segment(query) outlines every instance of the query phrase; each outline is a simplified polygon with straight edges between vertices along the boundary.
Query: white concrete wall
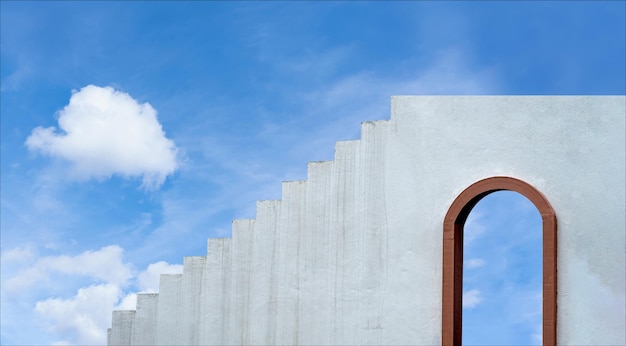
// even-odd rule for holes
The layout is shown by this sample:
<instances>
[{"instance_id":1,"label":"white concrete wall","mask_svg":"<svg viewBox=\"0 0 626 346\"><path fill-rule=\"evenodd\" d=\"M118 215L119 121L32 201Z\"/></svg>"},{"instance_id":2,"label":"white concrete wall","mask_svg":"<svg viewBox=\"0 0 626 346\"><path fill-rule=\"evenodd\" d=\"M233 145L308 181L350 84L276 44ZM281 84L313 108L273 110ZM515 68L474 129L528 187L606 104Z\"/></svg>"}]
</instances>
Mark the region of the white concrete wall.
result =
<instances>
[{"instance_id":1,"label":"white concrete wall","mask_svg":"<svg viewBox=\"0 0 626 346\"><path fill-rule=\"evenodd\" d=\"M542 191L558 214L558 343L563 344L626 344L625 231L626 186L625 97L433 96L393 97L391 121L363 122L360 141L337 142L334 161L309 163L307 181L284 182L282 200L258 202L256 220L234 220L232 239L209 240L208 257L186 257L183 275L162 275L155 322L151 331L139 317L149 315L139 303L136 314L114 312L110 344L129 344L133 340L150 340L147 335L132 335L129 328L156 336L155 344L439 344L441 339L441 293L442 219L459 192L480 179L505 174L525 181Z\"/></svg>"},{"instance_id":2,"label":"white concrete wall","mask_svg":"<svg viewBox=\"0 0 626 346\"><path fill-rule=\"evenodd\" d=\"M422 264L434 269L438 278L441 274L441 220L456 195L473 182L490 176L507 175L522 179L542 191L556 211L558 223L558 343L563 344L626 344L625 268L625 147L625 100L624 96L608 97L394 97L392 104L392 128L387 149L387 171L394 174L394 179L386 179L386 200L398 206L389 209L388 219L399 223L422 224L419 236L420 249L394 247L400 254L415 250L420 254L420 267L413 271L418 277L429 271ZM440 282L421 279L423 292L434 302L440 301ZM432 305L426 315L440 319L440 307ZM408 229L408 225L399 224L392 228ZM431 332L439 334L439 325L434 325ZM417 239L406 239L407 243L418 244ZM428 302L421 302L420 306L428 306Z\"/></svg>"}]
</instances>

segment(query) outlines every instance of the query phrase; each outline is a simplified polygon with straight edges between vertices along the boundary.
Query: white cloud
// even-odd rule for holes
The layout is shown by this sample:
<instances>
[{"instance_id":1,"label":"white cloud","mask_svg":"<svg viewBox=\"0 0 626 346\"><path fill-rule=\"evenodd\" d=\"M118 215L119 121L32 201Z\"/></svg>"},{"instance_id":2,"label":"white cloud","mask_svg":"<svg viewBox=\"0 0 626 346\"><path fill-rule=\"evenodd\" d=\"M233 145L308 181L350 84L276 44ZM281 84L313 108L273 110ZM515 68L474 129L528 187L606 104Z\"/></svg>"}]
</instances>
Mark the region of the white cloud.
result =
<instances>
[{"instance_id":1,"label":"white cloud","mask_svg":"<svg viewBox=\"0 0 626 346\"><path fill-rule=\"evenodd\" d=\"M467 291L463 293L462 302L462 306L464 309L467 308L473 308L475 307L483 301L483 299L481 296L481 292L476 289L472 289L474 290Z\"/></svg>"},{"instance_id":2,"label":"white cloud","mask_svg":"<svg viewBox=\"0 0 626 346\"><path fill-rule=\"evenodd\" d=\"M468 269L469 269L481 267L486 263L483 259L479 258L473 258L475 259L470 259L466 261L465 260L464 267Z\"/></svg>"},{"instance_id":3,"label":"white cloud","mask_svg":"<svg viewBox=\"0 0 626 346\"><path fill-rule=\"evenodd\" d=\"M23 247L18 247L13 249L7 250L2 252L0 256L2 264L14 263L27 262L32 259L34 255L32 249L27 246Z\"/></svg>"},{"instance_id":4,"label":"white cloud","mask_svg":"<svg viewBox=\"0 0 626 346\"><path fill-rule=\"evenodd\" d=\"M468 63L469 57L467 53L460 49L456 48L447 48L438 52L433 59L434 63L422 72L419 76L410 86L407 91L412 93L423 94L487 94L493 92L498 89L497 71L491 67L478 69L474 67L470 67Z\"/></svg>"},{"instance_id":5,"label":"white cloud","mask_svg":"<svg viewBox=\"0 0 626 346\"><path fill-rule=\"evenodd\" d=\"M173 141L166 138L161 126L157 119L157 111L148 103L140 104L128 94L109 87L101 87L90 85L73 92L68 105L58 112L58 122L60 133L53 127L46 128L36 127L26 141L26 145L29 149L67 160L72 164L72 174L74 178L81 179L95 178L99 179L108 178L115 174L127 177L143 177L142 187L150 189L159 187L167 177L178 168L177 149Z\"/></svg>"},{"instance_id":6,"label":"white cloud","mask_svg":"<svg viewBox=\"0 0 626 346\"><path fill-rule=\"evenodd\" d=\"M146 269L137 276L137 286L140 292L152 293L153 292L158 292L160 275L163 274L181 274L183 271L183 265L172 265L163 261L151 264Z\"/></svg>"},{"instance_id":7,"label":"white cloud","mask_svg":"<svg viewBox=\"0 0 626 346\"><path fill-rule=\"evenodd\" d=\"M69 256L65 255L57 256L49 256L40 258L31 266L21 271L15 276L6 281L6 289L10 292L16 292L27 288L40 281L46 280L55 273L60 273L74 275L86 276L99 281L112 283L118 285L125 285L132 276L131 267L122 261L123 249L116 245L111 245L96 251L86 251L76 256Z\"/></svg>"}]
</instances>

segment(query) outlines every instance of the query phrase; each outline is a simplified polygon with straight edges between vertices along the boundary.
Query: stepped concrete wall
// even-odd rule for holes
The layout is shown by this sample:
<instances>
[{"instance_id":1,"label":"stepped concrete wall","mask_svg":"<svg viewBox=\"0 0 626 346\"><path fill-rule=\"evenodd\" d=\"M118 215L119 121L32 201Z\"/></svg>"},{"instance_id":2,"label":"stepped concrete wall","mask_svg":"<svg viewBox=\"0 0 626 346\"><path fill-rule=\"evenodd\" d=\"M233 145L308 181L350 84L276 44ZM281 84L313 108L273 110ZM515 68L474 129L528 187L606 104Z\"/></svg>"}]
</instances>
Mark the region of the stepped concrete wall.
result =
<instances>
[{"instance_id":1,"label":"stepped concrete wall","mask_svg":"<svg viewBox=\"0 0 626 346\"><path fill-rule=\"evenodd\" d=\"M558 225L558 292L557 339L559 344L626 344L625 257L626 241L626 158L626 97L618 96L401 96L392 98L391 120L363 122L361 140L336 143L334 160L309 163L307 181L283 182L282 200L258 202L256 220L234 220L231 239L209 239L207 257L185 257L183 275L162 275L159 295L138 295L137 311L114 311L109 345L310 344L429 344L441 344L442 260L443 218L457 195L474 182L491 176L509 176L528 182L544 194L556 212Z\"/></svg>"}]
</instances>

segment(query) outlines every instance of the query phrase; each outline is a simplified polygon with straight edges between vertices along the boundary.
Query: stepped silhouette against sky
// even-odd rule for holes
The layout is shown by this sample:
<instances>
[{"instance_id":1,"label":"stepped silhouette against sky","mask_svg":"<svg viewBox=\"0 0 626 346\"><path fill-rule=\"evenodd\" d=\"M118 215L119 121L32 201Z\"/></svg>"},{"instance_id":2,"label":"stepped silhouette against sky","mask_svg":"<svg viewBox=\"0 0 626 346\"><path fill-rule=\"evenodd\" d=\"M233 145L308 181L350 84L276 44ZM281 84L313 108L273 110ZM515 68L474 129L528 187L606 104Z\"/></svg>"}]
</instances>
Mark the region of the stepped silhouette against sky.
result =
<instances>
[{"instance_id":1,"label":"stepped silhouette against sky","mask_svg":"<svg viewBox=\"0 0 626 346\"><path fill-rule=\"evenodd\" d=\"M524 181L542 193L554 208L558 222L558 280L556 339L563 344L617 344L626 342L625 332L613 326L625 324L624 307L624 191L624 96L402 96L392 98L391 119L362 122L360 140L336 142L334 160L308 163L307 180L283 182L281 200L257 201L256 219L232 222L232 238L209 239L207 256L185 257L183 275L161 275L159 293L138 294L136 311L114 311L108 345L344 344L365 345L442 343L442 258L444 217L456 197L474 182L493 177L510 177ZM614 311L593 302L601 295L615 307Z\"/></svg>"}]
</instances>

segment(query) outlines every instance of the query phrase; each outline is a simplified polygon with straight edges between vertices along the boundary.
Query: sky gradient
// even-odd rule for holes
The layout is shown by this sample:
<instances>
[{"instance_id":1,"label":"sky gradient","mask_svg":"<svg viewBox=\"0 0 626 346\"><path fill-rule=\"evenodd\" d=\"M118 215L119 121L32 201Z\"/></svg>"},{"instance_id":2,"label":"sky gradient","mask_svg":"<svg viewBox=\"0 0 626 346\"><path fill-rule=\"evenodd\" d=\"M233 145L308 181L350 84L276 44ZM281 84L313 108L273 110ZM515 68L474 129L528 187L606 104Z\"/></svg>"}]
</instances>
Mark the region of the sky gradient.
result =
<instances>
[{"instance_id":1,"label":"sky gradient","mask_svg":"<svg viewBox=\"0 0 626 346\"><path fill-rule=\"evenodd\" d=\"M133 308L134 292L157 290L159 273L180 271L183 256L206 254L206 238L230 236L231 219L255 217L255 201L280 198L281 181L306 179L306 162L332 159L335 141L359 138L360 121L389 118L390 96L433 94L626 94L625 3L620 1L496 2L86 2L31 2L1 1L0 6L0 131L1 345L49 344L96 344L105 342L113 308ZM467 309L478 314L494 295L496 287L468 287L477 306ZM494 229L500 221L477 209L476 228ZM475 270L486 270L495 260L480 256L485 250L476 244ZM511 245L496 241L489 249L495 254ZM537 244L531 241L515 253L522 255ZM510 205L524 205L524 200L504 196Z\"/></svg>"}]
</instances>

